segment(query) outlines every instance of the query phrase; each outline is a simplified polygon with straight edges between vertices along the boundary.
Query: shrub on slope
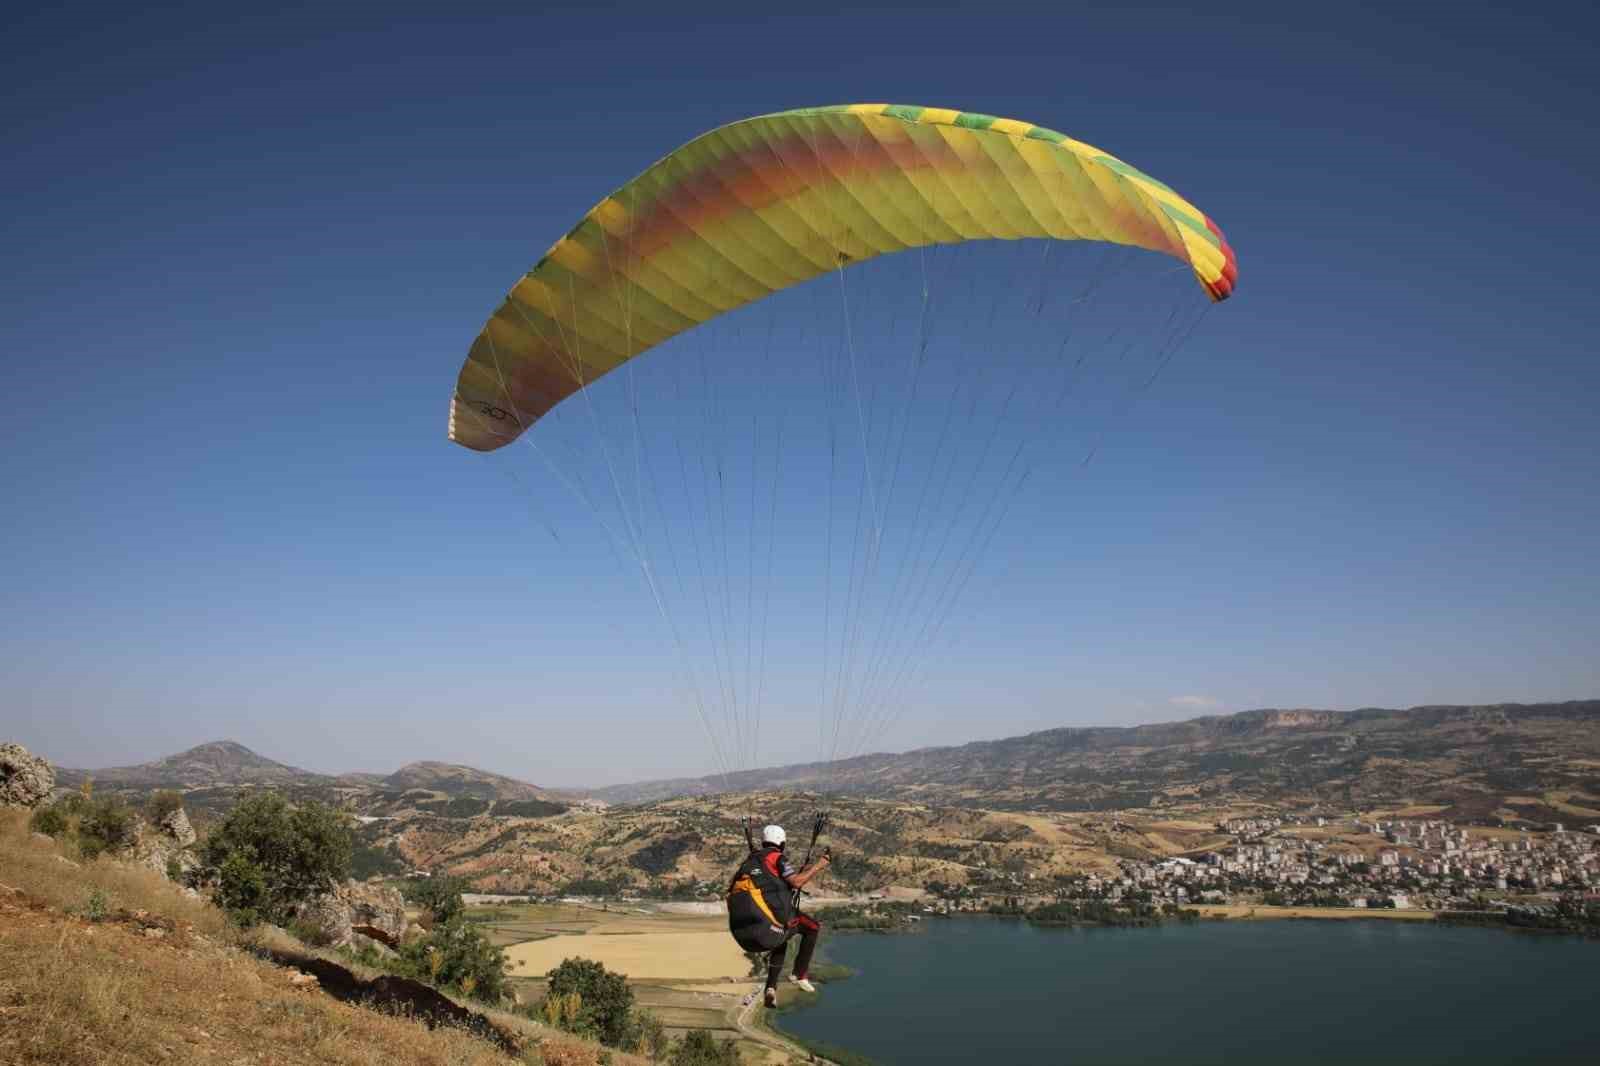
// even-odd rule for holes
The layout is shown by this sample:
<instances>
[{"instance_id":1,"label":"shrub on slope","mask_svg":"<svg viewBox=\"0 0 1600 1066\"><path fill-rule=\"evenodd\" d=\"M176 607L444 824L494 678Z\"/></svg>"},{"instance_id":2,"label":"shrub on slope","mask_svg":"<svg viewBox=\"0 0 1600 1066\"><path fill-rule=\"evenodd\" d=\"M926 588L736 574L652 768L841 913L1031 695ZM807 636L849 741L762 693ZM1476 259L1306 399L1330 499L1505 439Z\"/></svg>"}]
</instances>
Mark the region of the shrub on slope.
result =
<instances>
[{"instance_id":1,"label":"shrub on slope","mask_svg":"<svg viewBox=\"0 0 1600 1066\"><path fill-rule=\"evenodd\" d=\"M115 1063L199 1064L249 1062L307 1066L506 1066L517 1061L482 1039L454 1029L429 1030L417 1022L337 1001L314 989L291 985L293 973L238 948L236 930L219 910L187 895L154 873L104 860L77 863L67 859L54 842L30 836L24 812L0 812L0 1063L19 1066ZM491 1020L533 1039L521 1060L533 1066L561 1061L599 1063L601 1051L596 1045L527 1028L527 1023L496 1013ZM162 920L118 921L117 915L139 909ZM612 1052L613 1066L642 1066L645 1060ZM98 909L84 905L98 892L107 903ZM80 915L91 910L107 920L93 921ZM550 1051L543 1059L535 1040Z\"/></svg>"}]
</instances>

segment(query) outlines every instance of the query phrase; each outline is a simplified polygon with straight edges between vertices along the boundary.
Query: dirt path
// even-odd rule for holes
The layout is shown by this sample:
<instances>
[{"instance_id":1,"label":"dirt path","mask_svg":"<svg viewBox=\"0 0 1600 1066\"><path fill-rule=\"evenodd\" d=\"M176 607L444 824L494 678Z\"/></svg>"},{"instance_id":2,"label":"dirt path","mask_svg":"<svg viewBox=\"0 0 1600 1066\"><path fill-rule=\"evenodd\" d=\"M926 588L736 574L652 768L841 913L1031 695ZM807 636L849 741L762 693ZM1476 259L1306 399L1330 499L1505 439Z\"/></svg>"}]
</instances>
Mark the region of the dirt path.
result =
<instances>
[{"instance_id":1,"label":"dirt path","mask_svg":"<svg viewBox=\"0 0 1600 1066\"><path fill-rule=\"evenodd\" d=\"M830 1061L819 1057L813 1059L810 1052L781 1036L769 1027L751 1021L757 1009L764 1009L759 990L761 986L756 984L757 991L747 1004L738 999L730 1010L729 1016L736 1030L745 1038L804 1062L813 1061L831 1066Z\"/></svg>"}]
</instances>

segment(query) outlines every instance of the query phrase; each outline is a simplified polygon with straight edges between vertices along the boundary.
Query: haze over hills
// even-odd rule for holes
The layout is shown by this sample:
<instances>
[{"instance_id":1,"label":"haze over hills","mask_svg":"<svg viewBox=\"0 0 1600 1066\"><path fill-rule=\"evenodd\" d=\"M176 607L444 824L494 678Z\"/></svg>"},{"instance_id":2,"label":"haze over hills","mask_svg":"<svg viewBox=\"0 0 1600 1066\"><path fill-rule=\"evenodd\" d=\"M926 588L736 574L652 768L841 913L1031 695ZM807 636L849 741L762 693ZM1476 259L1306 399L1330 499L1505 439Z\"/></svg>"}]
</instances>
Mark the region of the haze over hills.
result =
<instances>
[{"instance_id":1,"label":"haze over hills","mask_svg":"<svg viewBox=\"0 0 1600 1066\"><path fill-rule=\"evenodd\" d=\"M834 764L808 763L732 774L611 786L586 793L610 803L640 803L726 791L809 789L858 796L1004 809L1087 810L1138 808L1176 800L1309 798L1355 807L1405 798L1472 805L1493 795L1566 787L1600 789L1600 699L1560 703L1417 707L1406 710L1373 708L1350 711L1265 709L1134 727L1059 728L1017 737L893 754L874 754Z\"/></svg>"},{"instance_id":2,"label":"haze over hills","mask_svg":"<svg viewBox=\"0 0 1600 1066\"><path fill-rule=\"evenodd\" d=\"M546 790L524 781L458 764L417 761L388 774L321 775L268 759L233 741L212 742L149 763L91 771L60 769L58 782L71 788L90 775L98 785L118 788L202 790L267 787L335 793L350 807L394 806L410 791L456 800L559 801L577 794L613 804L636 804L733 791L809 790L861 797L1009 810L1085 811L1140 808L1178 801L1306 799L1354 808L1399 800L1454 804L1467 816L1497 797L1569 788L1600 792L1600 699L1560 703L1417 707L1406 710L1373 708L1349 711L1267 709L1130 727L1059 728L1005 739L860 757L831 764L804 763L724 775L649 781L578 792Z\"/></svg>"},{"instance_id":3,"label":"haze over hills","mask_svg":"<svg viewBox=\"0 0 1600 1066\"><path fill-rule=\"evenodd\" d=\"M423 789L440 792L455 797L466 796L485 799L527 800L548 798L552 793L523 781L466 766L432 761L420 761L408 764L381 780L383 787L390 789Z\"/></svg>"},{"instance_id":4,"label":"haze over hills","mask_svg":"<svg viewBox=\"0 0 1600 1066\"><path fill-rule=\"evenodd\" d=\"M57 783L74 788L89 776L100 786L188 789L245 785L285 786L331 782L331 778L271 760L236 742L223 740L205 743L181 752L142 764L93 770L57 768Z\"/></svg>"},{"instance_id":5,"label":"haze over hills","mask_svg":"<svg viewBox=\"0 0 1600 1066\"><path fill-rule=\"evenodd\" d=\"M1116 859L1199 853L1226 838L1213 829L1226 816L1277 811L1343 812L1426 808L1432 816L1474 825L1533 829L1600 824L1600 699L1551 704L1421 707L1404 710L1263 710L1136 727L1061 728L1001 740L864 757L831 765L801 764L740 774L609 787L586 794L614 805L605 810L506 776L441 762L415 762L390 774L319 775L267 759L233 742L210 743L151 763L93 772L96 786L132 793L178 787L202 823L220 816L248 789L276 787L296 799L320 799L361 817L356 840L364 871L393 874L416 870L462 875L482 890L547 893L603 882L614 888L710 885L739 854L741 819L753 813L803 825L818 805L833 809L836 839L856 858L837 867L834 881L857 888L926 882L967 883L1004 863L1027 861L1044 872L1115 868ZM61 771L60 784L78 784L85 771Z\"/></svg>"},{"instance_id":6,"label":"haze over hills","mask_svg":"<svg viewBox=\"0 0 1600 1066\"><path fill-rule=\"evenodd\" d=\"M1402 810L1498 832L1600 826L1600 699L1557 704L1431 707L1353 711L1266 710L1128 728L1059 729L996 741L858 759L832 766L798 765L743 774L609 788L591 794L616 804L601 812L570 811L548 817L500 817L504 804L475 817L461 800L393 814L362 828L363 843L409 867L464 876L483 890L538 893L613 890L712 890L743 848L740 822L748 815L803 827L817 808L831 809L840 862L830 870L830 886L850 892L931 883L982 885L1003 874L1115 873L1120 861L1199 855L1230 842L1220 822L1282 814L1331 815L1344 827L1352 813ZM1351 846L1374 847L1376 839L1350 837Z\"/></svg>"},{"instance_id":7,"label":"haze over hills","mask_svg":"<svg viewBox=\"0 0 1600 1066\"><path fill-rule=\"evenodd\" d=\"M234 741L213 741L148 763L92 770L58 768L57 783L74 788L90 777L97 786L135 790L148 789L174 789L183 791L253 787L272 787L297 790L330 790L383 793L430 792L447 796L509 801L549 799L553 794L527 782L466 766L433 761L412 762L388 775L357 773L337 775L318 774L269 759Z\"/></svg>"}]
</instances>

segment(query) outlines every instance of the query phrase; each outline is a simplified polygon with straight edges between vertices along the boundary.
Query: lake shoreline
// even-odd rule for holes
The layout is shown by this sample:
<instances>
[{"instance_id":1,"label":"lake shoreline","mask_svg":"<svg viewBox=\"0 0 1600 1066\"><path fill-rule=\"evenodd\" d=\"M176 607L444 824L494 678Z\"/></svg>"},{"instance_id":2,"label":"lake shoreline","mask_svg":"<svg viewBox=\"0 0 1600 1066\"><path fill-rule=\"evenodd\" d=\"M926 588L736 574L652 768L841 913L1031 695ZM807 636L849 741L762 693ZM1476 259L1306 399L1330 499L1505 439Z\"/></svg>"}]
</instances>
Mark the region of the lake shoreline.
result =
<instances>
[{"instance_id":1,"label":"lake shoreline","mask_svg":"<svg viewBox=\"0 0 1600 1066\"><path fill-rule=\"evenodd\" d=\"M856 972L798 1008L767 1013L762 1022L780 1036L852 1064L971 1063L1006 1048L1009 1060L1063 1061L1062 1055L1108 1064L1265 1066L1283 1061L1283 1047L1314 1043L1335 1061L1403 1061L1421 1066L1504 1062L1575 1063L1600 1040L1600 1024L1584 993L1593 955L1565 937L1485 938L1475 929L1434 921L1431 911L1397 922L1389 915L1345 915L1330 921L1297 920L1282 907L1270 920L1170 921L1129 938L1113 926L1049 927L1023 922L928 921L925 936L837 939L834 960ZM1497 1021L1510 1003L1532 1020L1512 1042ZM1154 1001L1173 1014L1172 1024L1150 1028L1146 1011ZM1367 999L1405 1000L1407 1011L1373 1014ZM1356 979L1368 990L1365 999L1348 996Z\"/></svg>"},{"instance_id":2,"label":"lake shoreline","mask_svg":"<svg viewBox=\"0 0 1600 1066\"><path fill-rule=\"evenodd\" d=\"M1436 920L1435 912L1417 909L1311 907L1307 906L1283 906L1240 904L1201 904L1194 907L1205 919L1239 921L1283 920L1300 919L1323 920L1367 920L1427 922Z\"/></svg>"}]
</instances>

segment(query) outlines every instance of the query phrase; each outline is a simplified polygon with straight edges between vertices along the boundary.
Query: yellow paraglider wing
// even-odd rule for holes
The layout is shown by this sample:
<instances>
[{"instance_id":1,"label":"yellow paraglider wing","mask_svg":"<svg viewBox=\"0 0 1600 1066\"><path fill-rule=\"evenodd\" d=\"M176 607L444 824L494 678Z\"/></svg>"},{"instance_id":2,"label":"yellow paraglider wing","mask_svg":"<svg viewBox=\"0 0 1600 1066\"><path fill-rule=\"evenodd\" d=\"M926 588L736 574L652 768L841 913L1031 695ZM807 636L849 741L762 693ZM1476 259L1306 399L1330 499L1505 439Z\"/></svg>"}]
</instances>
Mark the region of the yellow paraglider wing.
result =
<instances>
[{"instance_id":1,"label":"yellow paraglider wing","mask_svg":"<svg viewBox=\"0 0 1600 1066\"><path fill-rule=\"evenodd\" d=\"M449 439L478 451L492 450L510 442L564 398L641 352L714 317L849 263L911 248L973 240L1037 238L1101 241L1164 252L1191 266L1204 290L1216 301L1230 296L1237 277L1235 258L1217 225L1170 188L1098 149L1029 123L943 109L865 103L804 109L738 121L701 136L660 161L592 209L511 291L474 341L458 379L449 422Z\"/></svg>"}]
</instances>

